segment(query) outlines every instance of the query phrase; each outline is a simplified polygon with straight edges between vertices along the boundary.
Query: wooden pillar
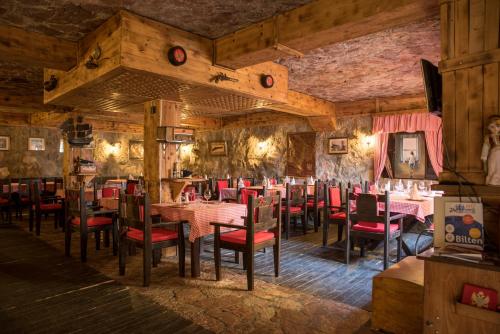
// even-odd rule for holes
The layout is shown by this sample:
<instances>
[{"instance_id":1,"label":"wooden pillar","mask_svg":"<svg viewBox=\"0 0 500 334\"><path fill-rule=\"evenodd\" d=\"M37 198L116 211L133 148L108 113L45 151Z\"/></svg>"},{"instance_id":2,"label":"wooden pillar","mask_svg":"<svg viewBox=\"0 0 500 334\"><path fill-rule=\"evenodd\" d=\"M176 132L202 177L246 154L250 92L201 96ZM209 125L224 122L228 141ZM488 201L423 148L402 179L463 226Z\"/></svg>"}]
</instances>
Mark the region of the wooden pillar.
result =
<instances>
[{"instance_id":1,"label":"wooden pillar","mask_svg":"<svg viewBox=\"0 0 500 334\"><path fill-rule=\"evenodd\" d=\"M72 156L71 152L71 148L67 140L64 135L63 140L63 162L62 173L63 177L64 187L67 188L71 186L71 179L70 174L73 168Z\"/></svg>"},{"instance_id":2,"label":"wooden pillar","mask_svg":"<svg viewBox=\"0 0 500 334\"><path fill-rule=\"evenodd\" d=\"M161 144L156 141L158 126L180 126L180 111L178 105L172 102L161 100L155 100L145 103L144 108L144 178L152 203L166 202L171 200L168 182L162 182L162 179L166 179L171 177L174 164L177 160L176 144Z\"/></svg>"}]
</instances>

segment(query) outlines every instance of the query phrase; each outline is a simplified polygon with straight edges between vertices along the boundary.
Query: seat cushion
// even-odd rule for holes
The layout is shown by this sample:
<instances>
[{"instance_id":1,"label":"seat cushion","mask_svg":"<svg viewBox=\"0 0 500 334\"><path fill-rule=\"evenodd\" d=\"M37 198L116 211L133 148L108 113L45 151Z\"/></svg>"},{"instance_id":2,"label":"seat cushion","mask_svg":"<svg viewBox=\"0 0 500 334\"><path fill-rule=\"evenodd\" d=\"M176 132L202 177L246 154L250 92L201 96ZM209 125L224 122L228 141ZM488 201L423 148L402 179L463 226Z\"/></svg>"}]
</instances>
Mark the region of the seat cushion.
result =
<instances>
[{"instance_id":1,"label":"seat cushion","mask_svg":"<svg viewBox=\"0 0 500 334\"><path fill-rule=\"evenodd\" d=\"M30 198L25 196L22 196L20 199L21 203L25 204L30 202Z\"/></svg>"},{"instance_id":2,"label":"seat cushion","mask_svg":"<svg viewBox=\"0 0 500 334\"><path fill-rule=\"evenodd\" d=\"M227 242L239 244L245 244L246 242L246 230L236 230L238 231L229 232L221 235L221 240ZM255 244L262 243L262 242L274 239L274 233L270 232L262 231L254 234L254 242Z\"/></svg>"},{"instance_id":3,"label":"seat cushion","mask_svg":"<svg viewBox=\"0 0 500 334\"><path fill-rule=\"evenodd\" d=\"M1 205L5 205L9 203L9 200L5 198L0 198L0 203Z\"/></svg>"},{"instance_id":4,"label":"seat cushion","mask_svg":"<svg viewBox=\"0 0 500 334\"><path fill-rule=\"evenodd\" d=\"M352 230L367 232L376 233L384 233L384 224L382 223L366 222L360 222L352 226ZM396 224L390 224L390 231L391 233L398 230L400 225Z\"/></svg>"},{"instance_id":5,"label":"seat cushion","mask_svg":"<svg viewBox=\"0 0 500 334\"><path fill-rule=\"evenodd\" d=\"M291 208L290 206L290 213L301 213L302 209L301 207L296 207L292 206ZM282 206L282 212L286 212L286 206Z\"/></svg>"},{"instance_id":6,"label":"seat cushion","mask_svg":"<svg viewBox=\"0 0 500 334\"><path fill-rule=\"evenodd\" d=\"M87 218L87 226L91 227L95 226L110 225L113 223L112 218L108 217L105 217L99 216L97 217L91 217ZM80 219L81 218L77 217L72 220L72 224L75 225L80 225Z\"/></svg>"},{"instance_id":7,"label":"seat cushion","mask_svg":"<svg viewBox=\"0 0 500 334\"><path fill-rule=\"evenodd\" d=\"M162 228L152 228L152 243L159 242L169 240L174 240L178 238L178 234L177 231L169 230ZM128 238L139 241L144 241L144 234L142 230L137 229L133 228L129 228L127 235Z\"/></svg>"},{"instance_id":8,"label":"seat cushion","mask_svg":"<svg viewBox=\"0 0 500 334\"><path fill-rule=\"evenodd\" d=\"M62 209L62 205L58 203L51 203L49 204L40 204L40 210L44 211L53 210L58 210Z\"/></svg>"},{"instance_id":9,"label":"seat cushion","mask_svg":"<svg viewBox=\"0 0 500 334\"><path fill-rule=\"evenodd\" d=\"M346 213L344 212L335 212L337 213L333 213L329 215L330 220L331 219L335 219L344 220L346 219Z\"/></svg>"},{"instance_id":10,"label":"seat cushion","mask_svg":"<svg viewBox=\"0 0 500 334\"><path fill-rule=\"evenodd\" d=\"M314 200L310 200L307 202L308 208L313 208L314 206ZM323 208L324 206L324 201L319 201L318 204L318 208Z\"/></svg>"}]
</instances>

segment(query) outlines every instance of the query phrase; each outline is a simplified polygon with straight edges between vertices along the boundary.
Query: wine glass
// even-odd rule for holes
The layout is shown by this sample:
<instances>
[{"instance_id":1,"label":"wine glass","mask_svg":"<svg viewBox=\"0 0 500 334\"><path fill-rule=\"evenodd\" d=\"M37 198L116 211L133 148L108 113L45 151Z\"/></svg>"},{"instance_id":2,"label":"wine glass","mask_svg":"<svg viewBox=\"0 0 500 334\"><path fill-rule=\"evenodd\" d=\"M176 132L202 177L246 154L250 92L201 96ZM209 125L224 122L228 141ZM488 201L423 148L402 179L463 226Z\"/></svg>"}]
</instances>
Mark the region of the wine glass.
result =
<instances>
[{"instance_id":1,"label":"wine glass","mask_svg":"<svg viewBox=\"0 0 500 334\"><path fill-rule=\"evenodd\" d=\"M422 193L425 189L426 191L426 185L424 181L420 181L418 185L418 188Z\"/></svg>"},{"instance_id":2,"label":"wine glass","mask_svg":"<svg viewBox=\"0 0 500 334\"><path fill-rule=\"evenodd\" d=\"M206 188L203 194L203 196L207 202L208 202L212 195L211 191L209 191L211 190L207 188L207 190Z\"/></svg>"}]
</instances>

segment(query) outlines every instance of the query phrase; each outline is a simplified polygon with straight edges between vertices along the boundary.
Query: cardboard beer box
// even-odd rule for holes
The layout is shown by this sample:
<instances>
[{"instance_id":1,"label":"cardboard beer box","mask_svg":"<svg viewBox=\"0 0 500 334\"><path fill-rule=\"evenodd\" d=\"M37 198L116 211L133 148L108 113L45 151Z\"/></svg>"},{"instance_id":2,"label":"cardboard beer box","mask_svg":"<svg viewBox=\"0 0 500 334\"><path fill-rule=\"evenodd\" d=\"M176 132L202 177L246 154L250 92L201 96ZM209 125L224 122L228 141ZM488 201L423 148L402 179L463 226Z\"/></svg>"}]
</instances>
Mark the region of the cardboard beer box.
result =
<instances>
[{"instance_id":1,"label":"cardboard beer box","mask_svg":"<svg viewBox=\"0 0 500 334\"><path fill-rule=\"evenodd\" d=\"M483 251L484 245L483 211L482 203L448 202L445 205L445 215L444 219L445 231L445 246L456 246Z\"/></svg>"}]
</instances>

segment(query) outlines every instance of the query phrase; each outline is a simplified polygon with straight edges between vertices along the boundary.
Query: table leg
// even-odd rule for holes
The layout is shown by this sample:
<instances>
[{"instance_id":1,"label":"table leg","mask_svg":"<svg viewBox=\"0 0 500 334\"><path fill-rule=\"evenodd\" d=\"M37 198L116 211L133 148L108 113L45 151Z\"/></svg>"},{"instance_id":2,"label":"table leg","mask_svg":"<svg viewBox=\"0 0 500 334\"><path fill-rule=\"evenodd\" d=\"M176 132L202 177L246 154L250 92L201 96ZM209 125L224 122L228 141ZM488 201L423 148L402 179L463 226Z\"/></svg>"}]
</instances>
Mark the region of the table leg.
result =
<instances>
[{"instance_id":1,"label":"table leg","mask_svg":"<svg viewBox=\"0 0 500 334\"><path fill-rule=\"evenodd\" d=\"M194 278L200 277L200 254L201 238L196 238L195 241L190 243L191 245L191 276Z\"/></svg>"}]
</instances>

